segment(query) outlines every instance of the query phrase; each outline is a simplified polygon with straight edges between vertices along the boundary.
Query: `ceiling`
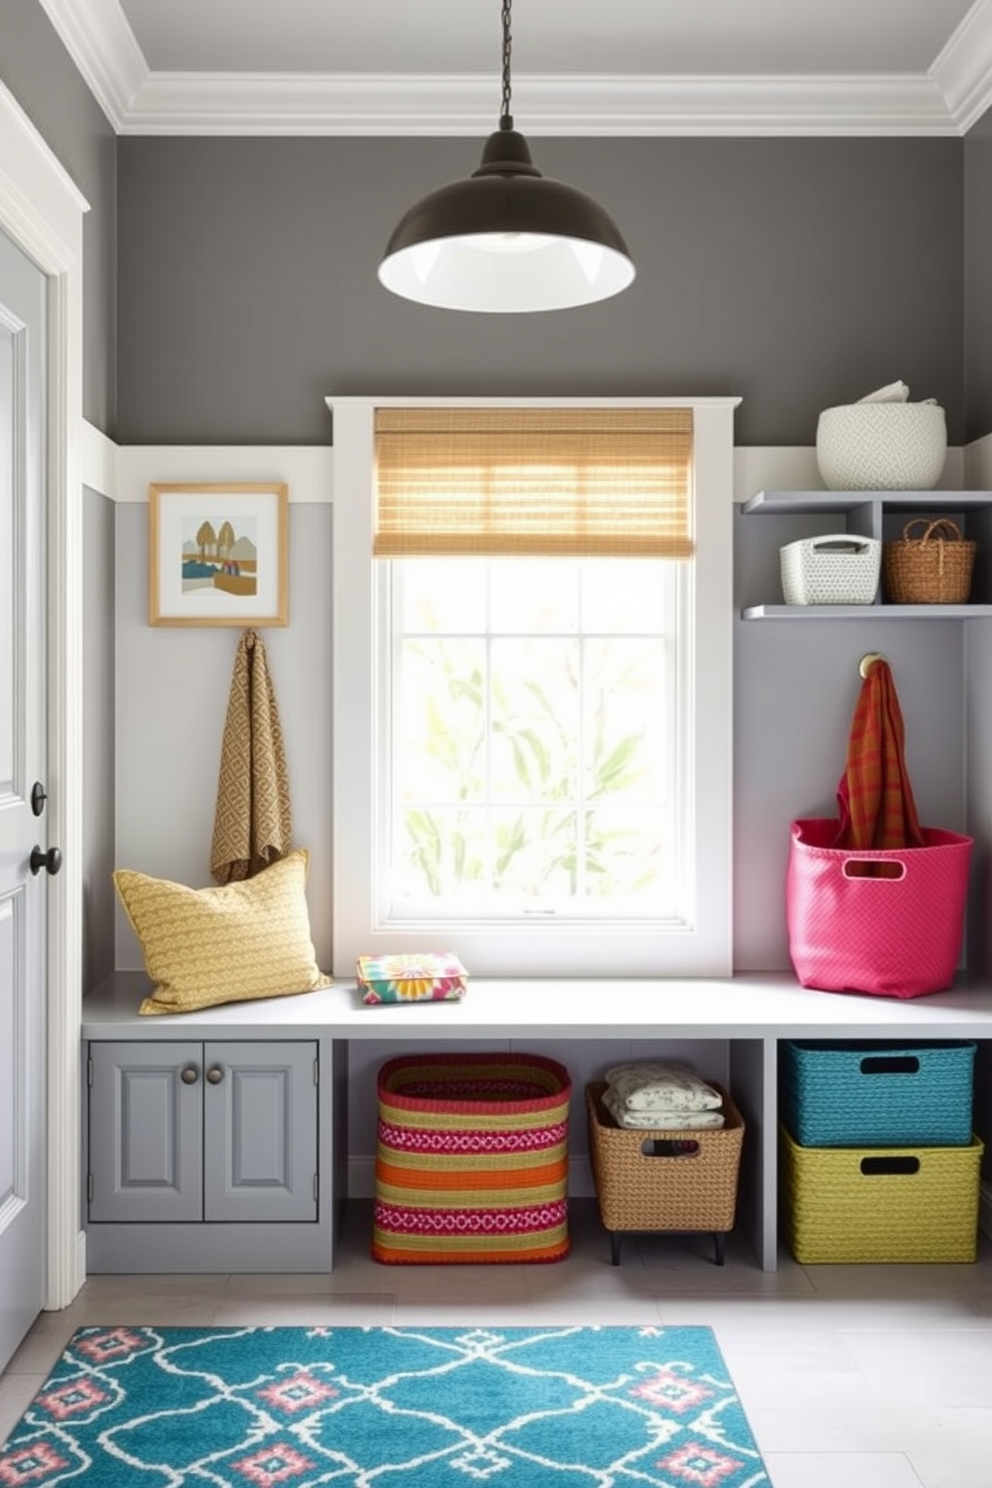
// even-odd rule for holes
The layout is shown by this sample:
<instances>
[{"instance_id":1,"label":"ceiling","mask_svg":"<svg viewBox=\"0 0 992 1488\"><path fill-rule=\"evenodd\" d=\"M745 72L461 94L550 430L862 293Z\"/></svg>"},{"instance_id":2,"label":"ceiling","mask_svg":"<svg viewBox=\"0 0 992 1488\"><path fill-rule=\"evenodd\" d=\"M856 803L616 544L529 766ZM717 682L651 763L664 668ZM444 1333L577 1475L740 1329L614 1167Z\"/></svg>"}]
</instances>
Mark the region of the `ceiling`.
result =
<instances>
[{"instance_id":1,"label":"ceiling","mask_svg":"<svg viewBox=\"0 0 992 1488\"><path fill-rule=\"evenodd\" d=\"M992 0L726 0L518 0L513 12L513 104L518 126L530 134L963 134L992 101ZM40 0L114 127L121 133L463 134L490 131L499 112L502 0L231 0Z\"/></svg>"}]
</instances>

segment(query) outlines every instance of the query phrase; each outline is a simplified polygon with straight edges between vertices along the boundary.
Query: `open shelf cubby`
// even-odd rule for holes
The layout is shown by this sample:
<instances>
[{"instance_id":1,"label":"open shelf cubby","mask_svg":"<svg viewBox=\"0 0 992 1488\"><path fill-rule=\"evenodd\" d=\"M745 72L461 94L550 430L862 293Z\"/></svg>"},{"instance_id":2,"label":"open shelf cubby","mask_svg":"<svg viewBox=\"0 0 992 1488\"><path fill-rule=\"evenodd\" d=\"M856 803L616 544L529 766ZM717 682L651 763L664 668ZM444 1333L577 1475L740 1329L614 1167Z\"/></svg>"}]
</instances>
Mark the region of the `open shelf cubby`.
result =
<instances>
[{"instance_id":1,"label":"open shelf cubby","mask_svg":"<svg viewBox=\"0 0 992 1488\"><path fill-rule=\"evenodd\" d=\"M777 490L758 492L740 507L740 518L762 515L769 525L763 529L760 550L749 543L749 556L759 560L750 564L751 579L768 598L754 603L749 593L740 610L745 620L886 619L961 620L992 616L992 576L989 556L992 551L992 491L805 491ZM885 601L882 585L873 604L795 605L783 603L778 572L778 550L783 545L804 538L843 533L888 542L900 539L909 520L943 517L955 521L964 539L978 542L970 599L966 604L893 604ZM921 536L924 528L918 525L914 535Z\"/></svg>"}]
</instances>

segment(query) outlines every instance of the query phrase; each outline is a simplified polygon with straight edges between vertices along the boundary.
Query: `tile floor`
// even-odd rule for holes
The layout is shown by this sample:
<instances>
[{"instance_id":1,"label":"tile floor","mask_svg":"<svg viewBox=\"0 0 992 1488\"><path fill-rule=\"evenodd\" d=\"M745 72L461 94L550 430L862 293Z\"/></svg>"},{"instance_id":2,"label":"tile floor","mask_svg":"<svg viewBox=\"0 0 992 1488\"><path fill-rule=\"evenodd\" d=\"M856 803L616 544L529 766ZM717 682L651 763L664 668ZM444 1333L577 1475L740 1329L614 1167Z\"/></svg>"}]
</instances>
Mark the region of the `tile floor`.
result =
<instances>
[{"instance_id":1,"label":"tile floor","mask_svg":"<svg viewBox=\"0 0 992 1488\"><path fill-rule=\"evenodd\" d=\"M985 1239L976 1265L800 1266L784 1254L777 1274L761 1273L744 1244L731 1237L725 1268L713 1266L708 1237L646 1237L625 1240L622 1265L615 1269L592 1200L572 1203L572 1256L549 1267L390 1268L368 1259L369 1205L350 1205L335 1271L328 1276L97 1276L90 1279L70 1309L42 1315L0 1379L0 1442L9 1433L75 1328L86 1323L206 1324L415 1323L690 1323L712 1325L776 1488L992 1488L992 1242Z\"/></svg>"}]
</instances>

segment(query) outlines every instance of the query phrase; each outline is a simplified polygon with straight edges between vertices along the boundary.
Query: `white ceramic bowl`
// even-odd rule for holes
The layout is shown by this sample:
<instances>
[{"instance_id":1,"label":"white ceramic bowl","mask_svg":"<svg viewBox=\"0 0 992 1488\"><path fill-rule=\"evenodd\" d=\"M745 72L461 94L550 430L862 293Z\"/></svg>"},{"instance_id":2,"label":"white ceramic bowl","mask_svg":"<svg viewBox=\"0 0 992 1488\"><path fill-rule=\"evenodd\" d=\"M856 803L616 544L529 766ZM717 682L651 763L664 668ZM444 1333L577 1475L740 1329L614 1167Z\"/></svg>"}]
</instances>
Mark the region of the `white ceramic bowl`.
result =
<instances>
[{"instance_id":1,"label":"white ceramic bowl","mask_svg":"<svg viewBox=\"0 0 992 1488\"><path fill-rule=\"evenodd\" d=\"M940 479L946 459L947 439L944 408L935 403L868 403L827 408L819 416L816 440L817 461L821 477L828 490L931 490Z\"/></svg>"}]
</instances>

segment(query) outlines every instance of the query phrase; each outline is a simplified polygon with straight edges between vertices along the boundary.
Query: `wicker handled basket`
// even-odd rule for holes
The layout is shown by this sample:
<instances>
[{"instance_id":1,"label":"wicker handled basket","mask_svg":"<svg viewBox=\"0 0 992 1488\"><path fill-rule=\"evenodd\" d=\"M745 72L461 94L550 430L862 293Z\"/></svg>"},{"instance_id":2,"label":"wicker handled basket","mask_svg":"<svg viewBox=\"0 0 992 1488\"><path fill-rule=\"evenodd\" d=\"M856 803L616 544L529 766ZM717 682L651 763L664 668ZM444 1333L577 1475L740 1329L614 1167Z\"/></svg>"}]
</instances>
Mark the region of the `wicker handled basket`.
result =
<instances>
[{"instance_id":1,"label":"wicker handled basket","mask_svg":"<svg viewBox=\"0 0 992 1488\"><path fill-rule=\"evenodd\" d=\"M887 601L896 604L959 604L968 602L976 547L975 541L964 540L957 524L949 518L932 519L917 516L904 525L902 539L885 543L883 551L883 580ZM921 537L911 536L912 530L922 523L925 529ZM945 536L941 529L945 529L951 536Z\"/></svg>"},{"instance_id":2,"label":"wicker handled basket","mask_svg":"<svg viewBox=\"0 0 992 1488\"><path fill-rule=\"evenodd\" d=\"M732 1230L735 1220L739 1166L745 1124L727 1090L710 1081L723 1097L724 1127L713 1129L627 1129L619 1127L602 1102L607 1083L598 1080L585 1086L591 1163L600 1215L604 1228L615 1233L639 1231L709 1231L715 1234ZM614 1265L619 1263L619 1246L613 1244ZM717 1262L722 1264L722 1245L717 1246Z\"/></svg>"}]
</instances>

